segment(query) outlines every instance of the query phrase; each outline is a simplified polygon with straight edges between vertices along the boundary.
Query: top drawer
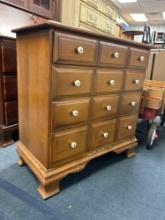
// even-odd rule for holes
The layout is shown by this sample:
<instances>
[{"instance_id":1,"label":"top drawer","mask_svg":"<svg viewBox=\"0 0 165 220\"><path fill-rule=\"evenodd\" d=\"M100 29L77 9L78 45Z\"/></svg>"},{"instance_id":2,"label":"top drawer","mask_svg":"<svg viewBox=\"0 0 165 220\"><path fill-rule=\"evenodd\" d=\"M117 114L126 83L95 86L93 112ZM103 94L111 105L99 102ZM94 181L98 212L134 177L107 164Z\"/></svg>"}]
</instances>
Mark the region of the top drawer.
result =
<instances>
[{"instance_id":1,"label":"top drawer","mask_svg":"<svg viewBox=\"0 0 165 220\"><path fill-rule=\"evenodd\" d=\"M126 46L122 46L115 44L104 42L100 42L100 52L99 65L102 66L110 66L125 67L126 63L128 48Z\"/></svg>"},{"instance_id":2,"label":"top drawer","mask_svg":"<svg viewBox=\"0 0 165 220\"><path fill-rule=\"evenodd\" d=\"M149 54L148 51L138 49L132 48L130 48L130 55L129 60L128 67L138 67L145 68L147 67Z\"/></svg>"},{"instance_id":3,"label":"top drawer","mask_svg":"<svg viewBox=\"0 0 165 220\"><path fill-rule=\"evenodd\" d=\"M53 57L54 62L58 63L77 64L83 65L87 64L94 65L96 64L96 58L97 52L96 54L97 46L97 41L86 38L63 34L61 33L59 33L55 35L54 54L54 59Z\"/></svg>"}]
</instances>

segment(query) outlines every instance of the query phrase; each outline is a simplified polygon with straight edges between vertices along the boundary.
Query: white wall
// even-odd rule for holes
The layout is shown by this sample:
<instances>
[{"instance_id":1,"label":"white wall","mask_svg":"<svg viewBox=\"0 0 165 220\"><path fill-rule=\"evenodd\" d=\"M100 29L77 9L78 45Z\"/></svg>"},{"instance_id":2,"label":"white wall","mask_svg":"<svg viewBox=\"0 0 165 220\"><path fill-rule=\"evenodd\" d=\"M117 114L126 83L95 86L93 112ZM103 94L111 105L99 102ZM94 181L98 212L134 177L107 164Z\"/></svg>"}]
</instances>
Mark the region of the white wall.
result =
<instances>
[{"instance_id":1,"label":"white wall","mask_svg":"<svg viewBox=\"0 0 165 220\"><path fill-rule=\"evenodd\" d=\"M12 29L23 26L29 25L34 23L33 19L34 17L32 14L14 8L1 3L0 4L0 35L3 35L15 37L15 34L11 32ZM44 19L42 19L36 16L35 17L37 19L37 23Z\"/></svg>"}]
</instances>

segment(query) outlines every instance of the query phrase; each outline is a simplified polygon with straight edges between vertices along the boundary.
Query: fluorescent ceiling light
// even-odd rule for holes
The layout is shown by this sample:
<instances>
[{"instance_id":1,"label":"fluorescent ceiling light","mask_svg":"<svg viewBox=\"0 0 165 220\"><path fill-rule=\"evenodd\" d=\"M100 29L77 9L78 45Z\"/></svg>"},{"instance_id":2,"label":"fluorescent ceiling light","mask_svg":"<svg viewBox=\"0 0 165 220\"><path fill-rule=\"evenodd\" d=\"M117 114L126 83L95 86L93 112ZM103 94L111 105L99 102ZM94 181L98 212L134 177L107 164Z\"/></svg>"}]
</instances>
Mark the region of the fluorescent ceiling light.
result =
<instances>
[{"instance_id":1,"label":"fluorescent ceiling light","mask_svg":"<svg viewBox=\"0 0 165 220\"><path fill-rule=\"evenodd\" d=\"M162 12L163 18L165 21L165 12Z\"/></svg>"},{"instance_id":2,"label":"fluorescent ceiling light","mask_svg":"<svg viewBox=\"0 0 165 220\"><path fill-rule=\"evenodd\" d=\"M137 2L137 0L117 0L121 3L130 3Z\"/></svg>"},{"instance_id":3,"label":"fluorescent ceiling light","mask_svg":"<svg viewBox=\"0 0 165 220\"><path fill-rule=\"evenodd\" d=\"M148 20L145 14L140 13L136 14L132 13L134 14L130 14L131 16L134 20L135 21L140 22L144 22Z\"/></svg>"}]
</instances>

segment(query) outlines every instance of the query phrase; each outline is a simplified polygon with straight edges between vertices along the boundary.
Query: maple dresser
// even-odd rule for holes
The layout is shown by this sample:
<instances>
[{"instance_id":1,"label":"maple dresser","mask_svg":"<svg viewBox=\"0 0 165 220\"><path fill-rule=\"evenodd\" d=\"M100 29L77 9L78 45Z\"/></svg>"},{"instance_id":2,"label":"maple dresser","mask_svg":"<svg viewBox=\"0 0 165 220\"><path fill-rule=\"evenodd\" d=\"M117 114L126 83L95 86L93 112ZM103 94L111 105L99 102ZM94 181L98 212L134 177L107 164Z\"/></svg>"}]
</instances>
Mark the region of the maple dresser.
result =
<instances>
[{"instance_id":1,"label":"maple dresser","mask_svg":"<svg viewBox=\"0 0 165 220\"><path fill-rule=\"evenodd\" d=\"M16 66L16 43L15 39L10 37L0 35L0 40L0 146L4 147L13 143L13 138L17 138L18 124L18 116L17 97L17 87Z\"/></svg>"},{"instance_id":2,"label":"maple dresser","mask_svg":"<svg viewBox=\"0 0 165 220\"><path fill-rule=\"evenodd\" d=\"M17 34L18 83L19 101L20 142L16 145L19 156L18 164L22 165L26 163L37 177L40 183L38 190L41 195L44 199L49 197L59 192L59 186L61 179L70 173L81 171L90 160L109 152L113 152L120 153L125 152L128 157L135 155L134 150L137 144L135 132L139 105L144 76L148 61L150 46L100 34L65 26L52 21L47 21L46 23L35 26L24 27L14 30Z\"/></svg>"}]
</instances>

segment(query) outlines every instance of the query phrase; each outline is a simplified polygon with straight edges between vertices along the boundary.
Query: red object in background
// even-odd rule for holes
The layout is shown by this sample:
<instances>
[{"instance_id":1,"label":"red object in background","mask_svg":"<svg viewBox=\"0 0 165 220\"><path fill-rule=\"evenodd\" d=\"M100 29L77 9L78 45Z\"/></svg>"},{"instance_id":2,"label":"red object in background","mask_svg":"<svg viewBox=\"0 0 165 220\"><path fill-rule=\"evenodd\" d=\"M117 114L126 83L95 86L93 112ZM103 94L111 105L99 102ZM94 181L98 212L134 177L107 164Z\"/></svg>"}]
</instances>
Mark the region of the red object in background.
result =
<instances>
[{"instance_id":1,"label":"red object in background","mask_svg":"<svg viewBox=\"0 0 165 220\"><path fill-rule=\"evenodd\" d=\"M142 118L146 120L151 120L155 118L157 114L157 110L148 108L144 108L143 115L142 113L141 118Z\"/></svg>"}]
</instances>

